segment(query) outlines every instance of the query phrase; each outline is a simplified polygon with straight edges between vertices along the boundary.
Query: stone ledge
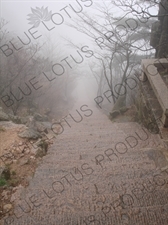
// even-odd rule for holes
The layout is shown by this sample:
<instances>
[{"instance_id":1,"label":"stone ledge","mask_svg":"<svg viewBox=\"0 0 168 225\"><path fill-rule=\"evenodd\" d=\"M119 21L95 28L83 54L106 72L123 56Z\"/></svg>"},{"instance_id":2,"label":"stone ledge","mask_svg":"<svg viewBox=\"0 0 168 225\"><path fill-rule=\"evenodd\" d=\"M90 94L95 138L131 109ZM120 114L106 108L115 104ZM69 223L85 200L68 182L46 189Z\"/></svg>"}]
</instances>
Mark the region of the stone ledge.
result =
<instances>
[{"instance_id":1,"label":"stone ledge","mask_svg":"<svg viewBox=\"0 0 168 225\"><path fill-rule=\"evenodd\" d=\"M162 122L164 127L168 127L168 89L162 78L157 69L158 65L162 66L162 67L166 65L168 66L168 60L166 59L146 59L141 61L143 62L141 63L142 67L143 78L144 80L146 76L149 81L151 86L158 100L160 105L163 110L162 118Z\"/></svg>"}]
</instances>

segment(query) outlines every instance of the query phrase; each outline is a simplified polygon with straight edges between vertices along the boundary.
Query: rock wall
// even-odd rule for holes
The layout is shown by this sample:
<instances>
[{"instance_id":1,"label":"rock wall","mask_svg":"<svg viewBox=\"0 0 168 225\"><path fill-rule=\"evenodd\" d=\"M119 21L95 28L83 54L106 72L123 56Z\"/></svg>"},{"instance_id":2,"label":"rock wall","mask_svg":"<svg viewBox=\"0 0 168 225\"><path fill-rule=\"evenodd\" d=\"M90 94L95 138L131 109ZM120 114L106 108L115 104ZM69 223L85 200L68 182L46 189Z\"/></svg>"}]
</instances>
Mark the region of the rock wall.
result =
<instances>
[{"instance_id":1,"label":"rock wall","mask_svg":"<svg viewBox=\"0 0 168 225\"><path fill-rule=\"evenodd\" d=\"M161 0L159 4L158 19L159 20L154 23L153 24L151 30L151 36L150 45L156 49L156 52L155 57L157 58L161 58L168 57L168 0Z\"/></svg>"}]
</instances>

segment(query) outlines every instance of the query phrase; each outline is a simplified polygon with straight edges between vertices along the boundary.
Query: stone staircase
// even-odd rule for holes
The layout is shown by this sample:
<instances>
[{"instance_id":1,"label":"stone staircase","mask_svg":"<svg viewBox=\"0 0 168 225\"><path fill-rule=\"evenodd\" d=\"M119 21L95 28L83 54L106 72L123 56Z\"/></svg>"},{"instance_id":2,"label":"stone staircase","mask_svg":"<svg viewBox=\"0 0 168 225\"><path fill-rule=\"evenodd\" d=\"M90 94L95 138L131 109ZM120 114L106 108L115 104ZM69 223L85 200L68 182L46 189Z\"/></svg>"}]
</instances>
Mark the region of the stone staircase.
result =
<instances>
[{"instance_id":1,"label":"stone staircase","mask_svg":"<svg viewBox=\"0 0 168 225\"><path fill-rule=\"evenodd\" d=\"M89 107L94 112L90 117L83 117L83 120L78 124L69 117L68 122L71 123L71 128L67 126L62 134L57 137L53 146L48 150L48 154L44 157L29 185L26 189L22 187L17 188L11 199L15 205L14 214L5 218L1 222L2 225L8 224L17 225L124 225L168 225L168 170L166 157L161 150L165 147L160 135L151 133L139 124L134 122L112 122L99 110L93 104ZM70 112L73 117L77 119L76 109L79 105L75 109Z\"/></svg>"}]
</instances>

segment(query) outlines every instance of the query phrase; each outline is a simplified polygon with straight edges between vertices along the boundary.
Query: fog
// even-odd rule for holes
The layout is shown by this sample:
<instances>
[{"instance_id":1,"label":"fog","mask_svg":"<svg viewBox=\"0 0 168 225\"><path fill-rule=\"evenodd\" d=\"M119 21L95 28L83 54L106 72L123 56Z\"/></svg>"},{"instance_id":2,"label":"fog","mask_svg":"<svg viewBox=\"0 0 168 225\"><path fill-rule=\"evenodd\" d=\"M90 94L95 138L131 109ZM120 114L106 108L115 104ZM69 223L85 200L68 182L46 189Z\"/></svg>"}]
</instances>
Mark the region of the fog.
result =
<instances>
[{"instance_id":1,"label":"fog","mask_svg":"<svg viewBox=\"0 0 168 225\"><path fill-rule=\"evenodd\" d=\"M46 27L41 25L37 27L35 36L42 36L34 41L32 38L32 44L37 42L43 45L43 47L41 50L41 57L50 57L52 62L55 63L71 55L75 58L76 50L74 47L69 45L68 41L64 40L66 39L70 40L79 48L82 46L91 45L91 42L87 36L66 25L66 23L73 23L73 21L77 15L75 12L68 8L68 15L60 10L66 7L70 4L75 5L75 3L70 1L69 2L65 1L62 2L58 1L49 1L45 2L41 1L3 1L1 4L2 8L1 13L1 18L3 18L9 23L5 26L9 33L7 34L11 36L11 40L17 40L18 35L23 41L25 38L24 32L28 34L28 30L33 26L29 24L28 18L28 14L32 14L31 8L35 9L37 7L41 8L42 7L46 8L47 6L49 12L52 11L52 13L59 13L63 16L58 19L58 24L62 18L64 21L59 25L55 25L49 22ZM91 78L93 77L88 66L88 60L90 64L91 59L85 58L82 64L76 64L73 62L70 66L64 62L64 68L68 70L69 76L75 77L75 84L72 93L73 99L69 100L80 102L80 100L85 99L85 95L89 94L89 98L93 98L96 94L96 90L95 79ZM90 11L89 7L85 8L84 10ZM59 77L58 80L64 79L63 77ZM90 85L91 79L93 86ZM88 86L90 91L88 93ZM55 29L50 30L52 27ZM52 58L51 55L51 50L52 52ZM84 89L82 91L81 87ZM83 91L85 89L87 91Z\"/></svg>"},{"instance_id":2,"label":"fog","mask_svg":"<svg viewBox=\"0 0 168 225\"><path fill-rule=\"evenodd\" d=\"M101 72L99 68L99 61L96 69L95 62L90 55L90 51L94 49L95 44L92 37L91 39L88 35L82 33L71 27L67 24L77 24L73 21L78 21L78 13L71 9L73 7L77 10L79 10L79 3L81 8L81 12L85 12L91 17L98 13L95 9L97 5L106 3L108 7L110 1L100 1L83 0L79 1L1 1L1 18L5 19L8 22L5 27L8 36L7 39L3 44L11 43L10 40L14 44L18 42L18 37L23 40L28 40L27 34L31 40L31 44L35 45L39 44L41 46L38 52L38 58L44 58L49 60L50 65L44 67L44 63L42 63L44 68L41 67L41 71L51 83L46 85L44 90L41 89L37 97L38 103L42 106L45 102L51 102L51 99L56 106L58 102L58 99L56 100L55 96L62 96L60 101L64 104L68 104L67 110L73 108L75 104L86 103L94 104L94 99L97 95L98 89L98 83L95 76L100 77ZM42 12L32 11L30 10L40 10L43 8L55 15L51 19L44 23L41 21L38 25L33 28L29 22L37 22L34 16ZM12 49L14 55L16 52L17 57L25 58L27 56L19 56L21 51L28 46L27 43L25 46L21 45L14 45L16 49L20 48L21 50ZM122 16L123 12L119 12L118 8L114 7L111 10L113 16ZM46 107L51 107L54 113L58 112L51 105L46 103ZM16 75L14 69L9 69L8 73L13 74L12 76ZM53 72L57 73L57 83L53 78ZM104 18L99 18L99 23L104 26L103 22ZM80 63L75 61L79 60L79 54L82 59ZM38 79L44 83L43 79L40 75ZM7 65L9 65L9 58L14 56L7 56L8 60ZM61 88L61 93L57 93L58 88ZM94 70L94 77L92 72L90 68ZM37 71L34 71L34 75L37 75ZM78 25L77 29L81 29ZM27 52L31 50L28 48ZM1 61L3 56L1 54ZM81 57L81 51L83 55ZM28 71L26 77L29 73Z\"/></svg>"}]
</instances>

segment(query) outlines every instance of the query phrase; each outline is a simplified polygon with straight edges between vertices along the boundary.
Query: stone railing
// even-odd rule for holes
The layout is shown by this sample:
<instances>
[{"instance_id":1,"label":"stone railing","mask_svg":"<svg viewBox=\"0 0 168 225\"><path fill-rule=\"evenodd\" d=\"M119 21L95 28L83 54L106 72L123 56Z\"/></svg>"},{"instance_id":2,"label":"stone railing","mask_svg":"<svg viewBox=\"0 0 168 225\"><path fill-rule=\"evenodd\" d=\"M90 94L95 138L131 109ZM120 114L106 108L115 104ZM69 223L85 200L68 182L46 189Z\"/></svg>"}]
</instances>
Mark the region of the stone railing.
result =
<instances>
[{"instance_id":1,"label":"stone railing","mask_svg":"<svg viewBox=\"0 0 168 225\"><path fill-rule=\"evenodd\" d=\"M163 126L164 127L168 128L168 87L162 78L162 75L158 72L159 68L162 69L160 68L167 70L168 68L168 59L164 58L160 59L146 59L142 60L141 64L142 66L142 74L144 81L146 78L148 79L150 84L163 111L162 117L161 119Z\"/></svg>"}]
</instances>

